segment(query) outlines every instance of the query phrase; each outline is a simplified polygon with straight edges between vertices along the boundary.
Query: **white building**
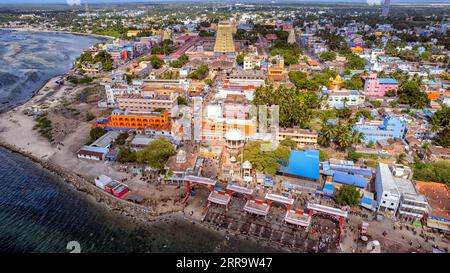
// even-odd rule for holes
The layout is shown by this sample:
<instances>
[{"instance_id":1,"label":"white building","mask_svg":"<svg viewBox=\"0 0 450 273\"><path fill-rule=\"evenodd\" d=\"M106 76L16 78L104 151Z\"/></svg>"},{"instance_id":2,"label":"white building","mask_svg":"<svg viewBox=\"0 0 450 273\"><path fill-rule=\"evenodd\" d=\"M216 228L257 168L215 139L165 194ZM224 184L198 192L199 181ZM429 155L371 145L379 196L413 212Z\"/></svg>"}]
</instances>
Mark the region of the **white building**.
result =
<instances>
[{"instance_id":1,"label":"white building","mask_svg":"<svg viewBox=\"0 0 450 273\"><path fill-rule=\"evenodd\" d=\"M243 64L244 70L252 70L256 68L256 67L260 67L260 59L256 56L254 55L244 56L244 62Z\"/></svg>"},{"instance_id":2,"label":"white building","mask_svg":"<svg viewBox=\"0 0 450 273\"><path fill-rule=\"evenodd\" d=\"M133 81L131 85L113 83L115 84L106 84L105 86L105 90L107 101L108 106L115 107L117 106L116 96L118 96L128 94L138 94L140 91L142 87L143 83L142 81Z\"/></svg>"},{"instance_id":3,"label":"white building","mask_svg":"<svg viewBox=\"0 0 450 273\"><path fill-rule=\"evenodd\" d=\"M379 163L378 167L375 181L376 199L378 205L377 210L390 210L394 212L396 211L399 205L400 201L400 193L395 183L392 173L387 164Z\"/></svg>"},{"instance_id":4,"label":"white building","mask_svg":"<svg viewBox=\"0 0 450 273\"><path fill-rule=\"evenodd\" d=\"M377 211L389 211L401 218L417 220L423 217L424 213L429 212L429 206L425 196L418 194L417 193L411 180L412 172L410 168L400 165L393 165L390 169L387 164L379 163L375 184L377 207Z\"/></svg>"},{"instance_id":5,"label":"white building","mask_svg":"<svg viewBox=\"0 0 450 273\"><path fill-rule=\"evenodd\" d=\"M331 107L329 108L341 109L345 107L343 106L350 107L356 107L364 104L365 100L365 96L360 91L354 90L322 90L322 93L327 96L328 96L327 100L323 104L323 108Z\"/></svg>"}]
</instances>

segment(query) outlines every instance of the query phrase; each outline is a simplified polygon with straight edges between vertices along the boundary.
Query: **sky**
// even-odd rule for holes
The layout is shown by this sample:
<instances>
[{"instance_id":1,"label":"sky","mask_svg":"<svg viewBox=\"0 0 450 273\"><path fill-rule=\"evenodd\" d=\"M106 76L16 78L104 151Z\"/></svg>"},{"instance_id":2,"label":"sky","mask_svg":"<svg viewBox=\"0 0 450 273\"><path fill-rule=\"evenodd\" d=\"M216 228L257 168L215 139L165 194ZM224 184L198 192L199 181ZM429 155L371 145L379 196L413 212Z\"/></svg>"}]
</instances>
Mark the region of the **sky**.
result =
<instances>
[{"instance_id":1,"label":"sky","mask_svg":"<svg viewBox=\"0 0 450 273\"><path fill-rule=\"evenodd\" d=\"M81 2L85 3L86 0L0 0L0 4L18 4L22 3L45 4L63 4L68 2L77 3ZM422 4L426 3L430 4L435 3L450 3L450 0L391 0L391 4L400 4L411 3ZM151 2L163 2L163 0L87 0L88 4L91 3L112 3ZM298 2L343 2L366 3L368 0L298 0ZM204 2L239 2L239 0L203 0ZM185 1L179 0L170 0L170 2L189 2L189 0ZM196 2L201 2L202 0L193 0ZM276 0L276 2L283 2L283 0ZM261 0L257 0L255 1L261 2ZM291 2L294 0L286 0ZM244 1L249 3L249 0ZM268 3L272 0L267 0Z\"/></svg>"}]
</instances>

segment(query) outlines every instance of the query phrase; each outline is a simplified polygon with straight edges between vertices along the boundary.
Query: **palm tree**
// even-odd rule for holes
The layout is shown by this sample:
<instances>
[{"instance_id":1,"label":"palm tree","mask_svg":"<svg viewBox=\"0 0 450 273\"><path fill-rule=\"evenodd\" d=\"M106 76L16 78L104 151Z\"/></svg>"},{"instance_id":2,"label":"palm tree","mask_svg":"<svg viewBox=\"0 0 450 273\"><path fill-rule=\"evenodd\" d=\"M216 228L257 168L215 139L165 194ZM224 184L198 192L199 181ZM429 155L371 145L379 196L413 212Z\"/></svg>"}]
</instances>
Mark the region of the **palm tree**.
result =
<instances>
[{"instance_id":1,"label":"palm tree","mask_svg":"<svg viewBox=\"0 0 450 273\"><path fill-rule=\"evenodd\" d=\"M407 164L406 155L405 153L402 153L398 155L396 161L397 164L405 165Z\"/></svg>"},{"instance_id":2,"label":"palm tree","mask_svg":"<svg viewBox=\"0 0 450 273\"><path fill-rule=\"evenodd\" d=\"M353 131L351 135L350 140L351 145L358 145L362 143L364 136L365 135L361 132L355 131Z\"/></svg>"},{"instance_id":3,"label":"palm tree","mask_svg":"<svg viewBox=\"0 0 450 273\"><path fill-rule=\"evenodd\" d=\"M322 129L320 132L318 137L319 137L318 141L320 145L325 146L329 146L330 143L332 139L336 137L337 133L337 127L333 125L328 125L324 124L323 126L322 124Z\"/></svg>"},{"instance_id":4,"label":"palm tree","mask_svg":"<svg viewBox=\"0 0 450 273\"><path fill-rule=\"evenodd\" d=\"M348 127L344 126L340 127L339 126L338 132L336 138L337 144L343 149L345 149L351 145L351 141L350 140Z\"/></svg>"}]
</instances>

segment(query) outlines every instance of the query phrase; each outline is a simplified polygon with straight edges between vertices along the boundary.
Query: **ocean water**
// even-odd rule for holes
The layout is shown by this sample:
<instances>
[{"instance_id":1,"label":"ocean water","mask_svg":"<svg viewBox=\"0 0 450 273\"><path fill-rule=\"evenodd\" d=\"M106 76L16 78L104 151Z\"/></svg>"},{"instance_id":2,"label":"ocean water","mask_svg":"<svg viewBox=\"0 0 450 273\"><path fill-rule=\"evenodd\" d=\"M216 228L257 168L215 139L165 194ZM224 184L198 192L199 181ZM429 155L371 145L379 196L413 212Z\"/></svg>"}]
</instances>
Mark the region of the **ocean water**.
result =
<instances>
[{"instance_id":1,"label":"ocean water","mask_svg":"<svg viewBox=\"0 0 450 273\"><path fill-rule=\"evenodd\" d=\"M58 33L46 33L26 32L0 29L0 112L8 109L13 106L27 101L38 88L47 80L55 76L60 75L68 71L72 66L75 60L80 54L82 50L94 44L102 41L102 39L87 36Z\"/></svg>"},{"instance_id":2,"label":"ocean water","mask_svg":"<svg viewBox=\"0 0 450 273\"><path fill-rule=\"evenodd\" d=\"M72 241L78 242L81 248L81 252L98 252L102 253L133 252L143 253L162 252L272 252L276 249L263 247L254 242L241 240L232 237L227 242L222 234L205 228L179 217L171 217L145 224L136 223L130 218L113 213L84 194L78 192L59 178L25 157L0 147L0 252L34 252L67 253L72 250L67 248L68 243Z\"/></svg>"}]
</instances>

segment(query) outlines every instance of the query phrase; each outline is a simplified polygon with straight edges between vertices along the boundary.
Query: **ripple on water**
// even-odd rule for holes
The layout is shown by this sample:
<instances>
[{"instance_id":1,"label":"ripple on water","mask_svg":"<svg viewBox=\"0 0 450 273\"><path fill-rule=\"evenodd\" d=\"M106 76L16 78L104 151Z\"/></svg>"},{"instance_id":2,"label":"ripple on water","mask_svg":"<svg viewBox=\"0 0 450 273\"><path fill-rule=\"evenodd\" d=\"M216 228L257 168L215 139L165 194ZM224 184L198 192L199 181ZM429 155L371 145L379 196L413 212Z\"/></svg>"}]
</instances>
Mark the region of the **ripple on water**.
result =
<instances>
[{"instance_id":1,"label":"ripple on water","mask_svg":"<svg viewBox=\"0 0 450 273\"><path fill-rule=\"evenodd\" d=\"M272 249L263 248L252 242L238 240L232 237L227 247L223 245L224 239L223 235L174 216L162 221L157 221L144 226L136 224L130 219L112 213L69 187L59 178L43 169L38 165L22 156L0 148L0 215L0 252L68 252L65 247L69 241L77 241L81 244L82 252L232 252L236 251L245 252L271 251Z\"/></svg>"}]
</instances>

